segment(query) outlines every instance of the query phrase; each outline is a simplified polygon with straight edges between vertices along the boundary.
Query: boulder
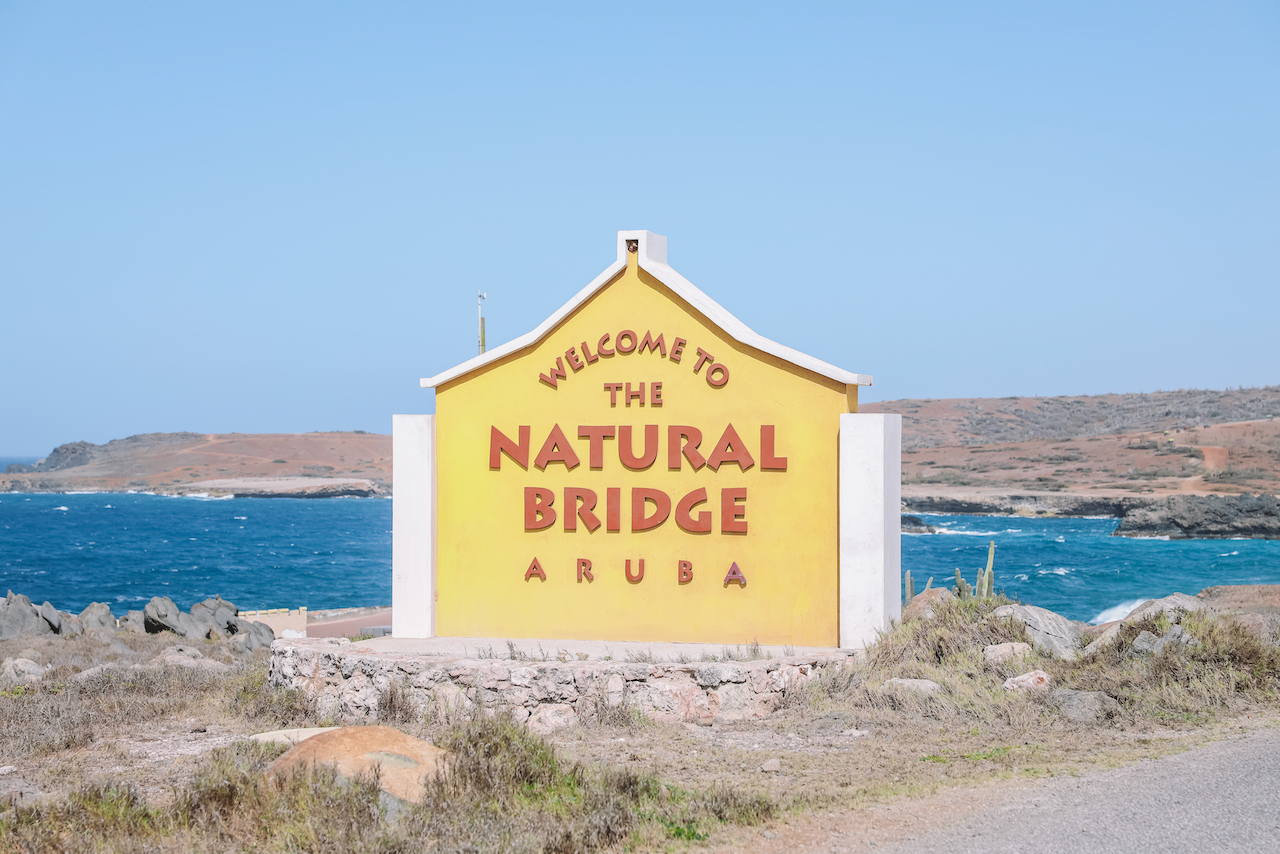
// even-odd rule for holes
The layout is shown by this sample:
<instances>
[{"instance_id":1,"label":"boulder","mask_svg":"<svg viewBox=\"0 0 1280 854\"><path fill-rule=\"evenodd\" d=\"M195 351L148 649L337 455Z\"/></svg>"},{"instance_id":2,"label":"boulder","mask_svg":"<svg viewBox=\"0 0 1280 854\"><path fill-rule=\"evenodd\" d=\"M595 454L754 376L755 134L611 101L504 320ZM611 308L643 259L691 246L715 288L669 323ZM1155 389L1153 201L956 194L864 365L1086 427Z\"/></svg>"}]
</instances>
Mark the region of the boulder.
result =
<instances>
[{"instance_id":1,"label":"boulder","mask_svg":"<svg viewBox=\"0 0 1280 854\"><path fill-rule=\"evenodd\" d=\"M380 770L380 785L383 791L403 801L419 802L425 781L444 773L448 752L428 743L385 726L352 726L332 729L302 740L276 760L268 770L268 777L273 778L308 766L331 765L344 777L371 773L376 765Z\"/></svg>"},{"instance_id":2,"label":"boulder","mask_svg":"<svg viewBox=\"0 0 1280 854\"><path fill-rule=\"evenodd\" d=\"M41 617L50 627L55 634L62 634L62 615L49 601L45 601L38 610Z\"/></svg>"},{"instance_id":3,"label":"boulder","mask_svg":"<svg viewBox=\"0 0 1280 854\"><path fill-rule=\"evenodd\" d=\"M142 634L146 633L144 617L144 611L130 610L120 620L119 630Z\"/></svg>"},{"instance_id":4,"label":"boulder","mask_svg":"<svg viewBox=\"0 0 1280 854\"><path fill-rule=\"evenodd\" d=\"M938 604L956 598L949 589L932 587L914 596L902 611L902 622L918 618L927 619L933 619L935 615L935 609Z\"/></svg>"},{"instance_id":5,"label":"boulder","mask_svg":"<svg viewBox=\"0 0 1280 854\"><path fill-rule=\"evenodd\" d=\"M885 681L882 686L882 690L903 691L923 696L930 696L940 693L943 689L941 685L931 680L922 679L892 678Z\"/></svg>"},{"instance_id":6,"label":"boulder","mask_svg":"<svg viewBox=\"0 0 1280 854\"><path fill-rule=\"evenodd\" d=\"M1255 613L1231 616L1233 620L1264 643L1273 644L1280 635L1280 617L1274 615Z\"/></svg>"},{"instance_id":7,"label":"boulder","mask_svg":"<svg viewBox=\"0 0 1280 854\"><path fill-rule=\"evenodd\" d=\"M1162 612L1171 622L1178 623L1182 612L1191 612L1203 610L1209 606L1204 600L1181 593L1175 593L1165 597L1146 601L1124 618L1123 623L1130 624L1146 617L1154 617Z\"/></svg>"},{"instance_id":8,"label":"boulder","mask_svg":"<svg viewBox=\"0 0 1280 854\"><path fill-rule=\"evenodd\" d=\"M36 662L26 658L6 658L0 666L0 682L15 683L32 683L38 681L43 675L46 668Z\"/></svg>"},{"instance_id":9,"label":"boulder","mask_svg":"<svg viewBox=\"0 0 1280 854\"><path fill-rule=\"evenodd\" d=\"M90 603L80 614L78 618L84 631L91 632L106 630L115 631L116 623L109 606L104 603Z\"/></svg>"},{"instance_id":10,"label":"boulder","mask_svg":"<svg viewBox=\"0 0 1280 854\"><path fill-rule=\"evenodd\" d=\"M901 517L901 532L906 533L925 533L932 534L937 532L937 528L924 522L920 517L912 515L903 514Z\"/></svg>"},{"instance_id":11,"label":"boulder","mask_svg":"<svg viewBox=\"0 0 1280 854\"><path fill-rule=\"evenodd\" d=\"M49 635L55 632L26 595L14 594L10 589L5 600L0 603L0 640L4 640L31 635Z\"/></svg>"},{"instance_id":12,"label":"boulder","mask_svg":"<svg viewBox=\"0 0 1280 854\"><path fill-rule=\"evenodd\" d=\"M759 767L759 771L765 773L781 773L781 764L779 759L775 758L771 758L764 763Z\"/></svg>"},{"instance_id":13,"label":"boulder","mask_svg":"<svg viewBox=\"0 0 1280 854\"><path fill-rule=\"evenodd\" d=\"M984 658L988 663L995 664L1027 657L1031 654L1031 647L1028 643L1008 642L984 647L983 652Z\"/></svg>"},{"instance_id":14,"label":"boulder","mask_svg":"<svg viewBox=\"0 0 1280 854\"><path fill-rule=\"evenodd\" d=\"M1130 646L1131 653L1137 655L1146 655L1154 652L1159 639L1151 632L1144 630L1139 633Z\"/></svg>"},{"instance_id":15,"label":"boulder","mask_svg":"<svg viewBox=\"0 0 1280 854\"><path fill-rule=\"evenodd\" d=\"M246 652L261 648L269 648L275 639L274 631L264 623L258 622L253 622L237 617L232 617L227 629L233 633L231 643L234 649L241 652Z\"/></svg>"},{"instance_id":16,"label":"boulder","mask_svg":"<svg viewBox=\"0 0 1280 854\"><path fill-rule=\"evenodd\" d=\"M1097 691L1092 692L1066 689L1055 689L1050 697L1068 719L1081 723L1096 723L1111 719L1120 713L1122 707L1112 698L1103 692Z\"/></svg>"},{"instance_id":17,"label":"boulder","mask_svg":"<svg viewBox=\"0 0 1280 854\"><path fill-rule=\"evenodd\" d=\"M1109 624L1105 630L1086 646L1081 655L1090 655L1109 645L1114 644L1122 628L1122 624L1119 620Z\"/></svg>"},{"instance_id":18,"label":"boulder","mask_svg":"<svg viewBox=\"0 0 1280 854\"><path fill-rule=\"evenodd\" d=\"M1072 660L1078 655L1085 624L1072 621L1054 612L1040 607L1017 604L999 606L992 612L995 617L1013 619L1024 626L1033 644L1040 650L1056 657Z\"/></svg>"},{"instance_id":19,"label":"boulder","mask_svg":"<svg viewBox=\"0 0 1280 854\"><path fill-rule=\"evenodd\" d=\"M231 633L229 627L231 620L237 616L239 609L233 604L224 600L219 595L199 602L192 606L190 613L193 619L212 628L216 628L223 635Z\"/></svg>"},{"instance_id":20,"label":"boulder","mask_svg":"<svg viewBox=\"0 0 1280 854\"><path fill-rule=\"evenodd\" d=\"M143 609L143 624L147 633L156 633L167 630L192 640L202 639L207 636L208 628L183 611L168 597L153 597Z\"/></svg>"},{"instance_id":21,"label":"boulder","mask_svg":"<svg viewBox=\"0 0 1280 854\"><path fill-rule=\"evenodd\" d=\"M309 727L305 728L291 728L255 734L250 736L249 740L254 742L282 744L288 747L292 747L309 738L338 728L336 727Z\"/></svg>"},{"instance_id":22,"label":"boulder","mask_svg":"<svg viewBox=\"0 0 1280 854\"><path fill-rule=\"evenodd\" d=\"M1008 692L1023 692L1035 689L1045 689L1050 687L1051 677L1045 672L1039 669L1008 678L1003 685L1004 690Z\"/></svg>"}]
</instances>

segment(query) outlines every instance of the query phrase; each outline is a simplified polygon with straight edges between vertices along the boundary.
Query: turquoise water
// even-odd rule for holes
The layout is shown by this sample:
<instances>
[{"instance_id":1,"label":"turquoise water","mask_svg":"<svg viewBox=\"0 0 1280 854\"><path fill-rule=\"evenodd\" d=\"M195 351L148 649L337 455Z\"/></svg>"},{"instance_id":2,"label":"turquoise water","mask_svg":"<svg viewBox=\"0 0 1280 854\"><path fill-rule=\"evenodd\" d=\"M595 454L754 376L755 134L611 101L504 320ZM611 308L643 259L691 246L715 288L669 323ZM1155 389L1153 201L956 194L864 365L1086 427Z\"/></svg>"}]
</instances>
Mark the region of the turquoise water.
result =
<instances>
[{"instance_id":1,"label":"turquoise water","mask_svg":"<svg viewBox=\"0 0 1280 854\"><path fill-rule=\"evenodd\" d=\"M391 501L384 499L208 499L132 494L21 495L0 493L0 588L26 594L38 603L47 599L61 610L78 612L91 601L106 601L117 615L140 607L154 595L168 596L183 608L217 593L244 609L306 606L311 609L391 604Z\"/></svg>"},{"instance_id":2,"label":"turquoise water","mask_svg":"<svg viewBox=\"0 0 1280 854\"><path fill-rule=\"evenodd\" d=\"M154 595L168 595L183 607L217 593L245 609L305 605L312 610L391 603L391 502L384 499L201 499L132 494L0 495L0 592L7 588L76 613L91 601L107 601L117 614L139 607ZM1046 607L1076 619L1095 620L1110 609L1175 591L1193 594L1213 584L1280 583L1280 541L1220 540L1136 540L1109 536L1117 523L1110 519L1027 519L1014 517L924 516L946 533L903 536L903 567L912 571L919 590L931 574L937 584L953 585L956 566L971 583L986 559L988 541L996 541L995 586L1028 603Z\"/></svg>"},{"instance_id":3,"label":"turquoise water","mask_svg":"<svg viewBox=\"0 0 1280 854\"><path fill-rule=\"evenodd\" d=\"M1252 540L1188 540L1136 539L1110 536L1118 522L1114 519L993 517L985 516L920 516L944 533L902 536L902 567L911 571L918 592L931 574L936 586L953 586L957 566L971 585L975 582L978 569L985 567L989 541L997 544L994 572L996 588L1026 603L1048 608L1073 619L1100 622L1120 616L1138 602L1178 591L1194 595L1206 587L1221 584L1280 584L1280 541Z\"/></svg>"}]
</instances>

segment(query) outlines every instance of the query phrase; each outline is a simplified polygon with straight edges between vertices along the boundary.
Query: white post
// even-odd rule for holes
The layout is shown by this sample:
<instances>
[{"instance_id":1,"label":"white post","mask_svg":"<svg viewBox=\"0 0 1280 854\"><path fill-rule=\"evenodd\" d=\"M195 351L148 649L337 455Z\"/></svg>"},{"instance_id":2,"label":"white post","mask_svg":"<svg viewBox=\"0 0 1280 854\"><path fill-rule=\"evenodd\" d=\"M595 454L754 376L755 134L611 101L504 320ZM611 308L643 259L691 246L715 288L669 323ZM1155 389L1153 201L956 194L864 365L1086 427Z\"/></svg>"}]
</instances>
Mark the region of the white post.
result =
<instances>
[{"instance_id":1,"label":"white post","mask_svg":"<svg viewBox=\"0 0 1280 854\"><path fill-rule=\"evenodd\" d=\"M900 520L901 468L901 416L892 414L850 414L840 415L839 466L839 642L841 648L860 648L875 640L876 634L901 617L901 524Z\"/></svg>"},{"instance_id":2,"label":"white post","mask_svg":"<svg viewBox=\"0 0 1280 854\"><path fill-rule=\"evenodd\" d=\"M435 636L436 592L436 543L437 523L436 452L434 415L393 415L393 543L392 636L399 638L429 638Z\"/></svg>"}]
</instances>

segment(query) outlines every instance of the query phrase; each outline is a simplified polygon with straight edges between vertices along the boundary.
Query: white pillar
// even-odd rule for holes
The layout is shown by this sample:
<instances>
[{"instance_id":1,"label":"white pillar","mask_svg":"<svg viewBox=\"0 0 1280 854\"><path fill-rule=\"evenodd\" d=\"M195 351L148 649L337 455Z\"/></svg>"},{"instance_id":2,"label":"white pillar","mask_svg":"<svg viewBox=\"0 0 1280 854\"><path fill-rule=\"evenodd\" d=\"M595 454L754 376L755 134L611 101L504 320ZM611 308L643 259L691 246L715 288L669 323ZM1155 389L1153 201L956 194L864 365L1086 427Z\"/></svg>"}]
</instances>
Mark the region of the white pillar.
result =
<instances>
[{"instance_id":1,"label":"white pillar","mask_svg":"<svg viewBox=\"0 0 1280 854\"><path fill-rule=\"evenodd\" d=\"M877 632L888 628L891 621L901 619L901 561L900 506L901 478L901 416L893 414L850 414L840 415L839 464L839 642L841 648L860 648L875 640Z\"/></svg>"},{"instance_id":2,"label":"white pillar","mask_svg":"<svg viewBox=\"0 0 1280 854\"><path fill-rule=\"evenodd\" d=\"M393 415L393 543L392 636L399 638L429 638L435 636L437 499L436 455L434 415Z\"/></svg>"}]
</instances>

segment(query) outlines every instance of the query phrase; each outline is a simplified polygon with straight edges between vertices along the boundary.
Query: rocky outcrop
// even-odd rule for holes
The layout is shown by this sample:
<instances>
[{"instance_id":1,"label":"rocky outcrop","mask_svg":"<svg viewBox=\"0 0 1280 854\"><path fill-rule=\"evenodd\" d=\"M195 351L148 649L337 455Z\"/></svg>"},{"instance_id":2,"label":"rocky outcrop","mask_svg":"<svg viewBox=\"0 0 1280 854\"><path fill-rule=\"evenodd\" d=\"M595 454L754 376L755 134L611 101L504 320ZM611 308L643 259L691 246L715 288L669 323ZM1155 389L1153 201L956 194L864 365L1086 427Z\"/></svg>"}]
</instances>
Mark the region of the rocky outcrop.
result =
<instances>
[{"instance_id":1,"label":"rocky outcrop","mask_svg":"<svg viewBox=\"0 0 1280 854\"><path fill-rule=\"evenodd\" d=\"M937 532L937 528L924 522L921 518L917 516L905 514L901 516L901 531L904 533L925 533L932 534Z\"/></svg>"},{"instance_id":2,"label":"rocky outcrop","mask_svg":"<svg viewBox=\"0 0 1280 854\"><path fill-rule=\"evenodd\" d=\"M230 637L232 646L239 651L249 651L270 646L275 637L271 628L260 622L252 622L238 617L239 608L218 596L193 605L190 613L184 613L169 597L153 597L143 610L141 622L143 630L148 633L169 631L192 640L209 638L218 639ZM135 630L134 611L128 615L131 630Z\"/></svg>"},{"instance_id":3,"label":"rocky outcrop","mask_svg":"<svg viewBox=\"0 0 1280 854\"><path fill-rule=\"evenodd\" d=\"M8 591L6 598L0 605L0 640L4 640L31 635L48 635L57 633L41 614L41 610L35 606L27 596Z\"/></svg>"},{"instance_id":4,"label":"rocky outcrop","mask_svg":"<svg viewBox=\"0 0 1280 854\"><path fill-rule=\"evenodd\" d=\"M1137 497L1115 497L1061 494L1038 494L919 496L904 497L902 501L904 509L912 513L951 515L1017 515L1040 516L1122 516L1131 509L1146 505L1152 499Z\"/></svg>"},{"instance_id":5,"label":"rocky outcrop","mask_svg":"<svg viewBox=\"0 0 1280 854\"><path fill-rule=\"evenodd\" d=\"M992 613L994 617L1011 619L1023 625L1033 645L1040 650L1056 657L1071 660L1078 655L1086 624L1070 620L1056 613L1040 607L1017 604L999 606Z\"/></svg>"},{"instance_id":6,"label":"rocky outcrop","mask_svg":"<svg viewBox=\"0 0 1280 854\"><path fill-rule=\"evenodd\" d=\"M1184 496L1178 495L1149 500L1145 506L1133 508L1123 514L1114 535L1134 537L1205 538L1246 538L1280 539L1280 502L1273 496L1264 495L1208 496Z\"/></svg>"},{"instance_id":7,"label":"rocky outcrop","mask_svg":"<svg viewBox=\"0 0 1280 854\"><path fill-rule=\"evenodd\" d=\"M341 638L279 639L272 646L269 682L275 687L302 690L317 699L320 714L377 719L379 699L395 685L402 687L422 710L444 712L483 703L488 708L509 707L517 720L543 732L591 719L601 709L625 704L657 721L710 723L764 717L779 708L786 693L807 683L823 667L843 664L851 656L842 652L749 662L633 663L606 661L559 661L529 662L506 660L443 659L424 654L379 651Z\"/></svg>"},{"instance_id":8,"label":"rocky outcrop","mask_svg":"<svg viewBox=\"0 0 1280 854\"><path fill-rule=\"evenodd\" d=\"M903 610L901 620L903 622L919 618L928 619L933 619L936 613L936 607L943 602L952 600L956 597L949 589L930 587L911 598Z\"/></svg>"}]
</instances>

